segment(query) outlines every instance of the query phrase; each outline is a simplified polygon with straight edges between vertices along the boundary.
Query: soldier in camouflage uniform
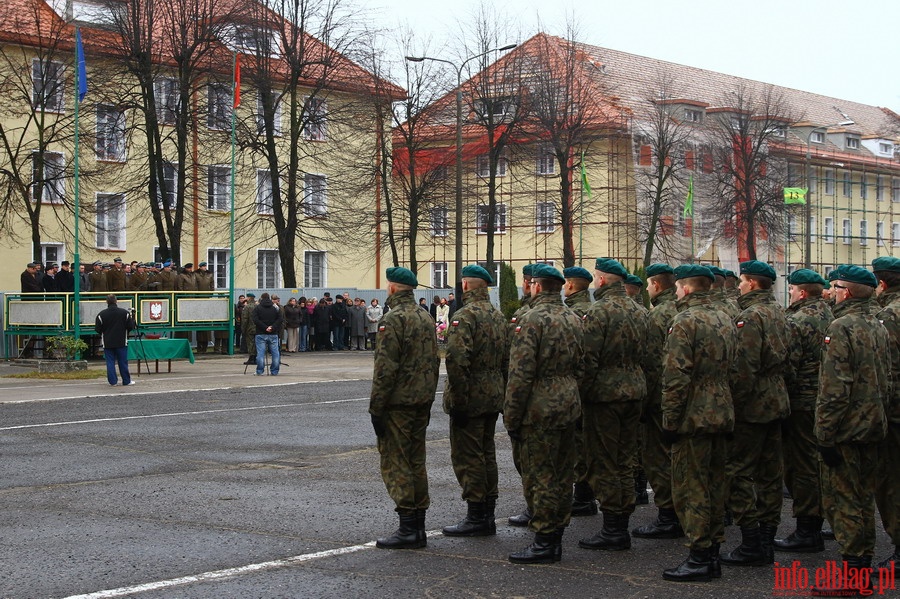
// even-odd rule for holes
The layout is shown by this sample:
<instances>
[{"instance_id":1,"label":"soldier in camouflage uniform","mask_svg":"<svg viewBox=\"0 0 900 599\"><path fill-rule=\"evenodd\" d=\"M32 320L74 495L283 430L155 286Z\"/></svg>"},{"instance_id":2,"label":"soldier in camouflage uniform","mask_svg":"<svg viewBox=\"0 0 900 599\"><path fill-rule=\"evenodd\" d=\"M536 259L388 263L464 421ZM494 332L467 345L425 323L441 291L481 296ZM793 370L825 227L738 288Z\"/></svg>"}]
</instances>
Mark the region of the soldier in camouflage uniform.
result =
<instances>
[{"instance_id":1,"label":"soldier in camouflage uniform","mask_svg":"<svg viewBox=\"0 0 900 599\"><path fill-rule=\"evenodd\" d=\"M463 307L454 313L447 331L446 359L447 379L443 403L444 412L450 415L451 462L468 508L466 518L457 524L442 528L446 536L482 536L496 534L495 507L498 494L498 473L494 438L497 419L503 406L509 357L507 322L502 313L489 301L488 286L494 284L489 273L479 265L469 265L462 269Z\"/></svg>"},{"instance_id":2,"label":"soldier in camouflage uniform","mask_svg":"<svg viewBox=\"0 0 900 599\"><path fill-rule=\"evenodd\" d=\"M572 516L578 517L596 515L598 511L593 492L587 479L587 466L584 448L583 431L583 422L579 421L575 434L576 450L575 482L573 495ZM589 295L589 286L593 280L593 275L587 270L581 267L568 267L563 272L566 282L563 288L564 302L582 321L591 305L591 299Z\"/></svg>"},{"instance_id":3,"label":"soldier in camouflage uniform","mask_svg":"<svg viewBox=\"0 0 900 599\"><path fill-rule=\"evenodd\" d=\"M369 409L381 459L381 473L391 499L395 502L400 524L393 536L377 539L376 547L389 549L426 547L426 543L425 514L430 504L426 466L426 433L438 380L440 364L433 321L428 313L420 309L415 302L413 290L418 284L416 277L410 270L400 267L387 268L389 312L379 320L374 359L374 370Z\"/></svg>"},{"instance_id":4,"label":"soldier in camouflage uniform","mask_svg":"<svg viewBox=\"0 0 900 599\"><path fill-rule=\"evenodd\" d=\"M889 332L891 351L892 392L885 406L888 423L887 434L879 449L878 472L876 479L876 502L884 528L894 544L894 553L877 565L881 568L890 568L892 562L900 561L900 479L895 472L896 466L900 461L900 259L891 257L881 257L872 262L872 268L880 283L877 289L879 302L884 307L876 316Z\"/></svg>"},{"instance_id":5,"label":"soldier in camouflage uniform","mask_svg":"<svg viewBox=\"0 0 900 599\"><path fill-rule=\"evenodd\" d=\"M509 376L504 403L504 423L511 437L519 443L523 487L534 512L528 526L535 534L534 543L520 551L509 555L510 562L519 563L547 563L559 561L562 553L561 542L563 533L570 520L571 497L575 459L574 430L581 415L578 383L583 362L581 323L576 315L562 304L560 293L564 279L556 269L546 264L534 266L532 308L519 320L511 340Z\"/></svg>"},{"instance_id":6,"label":"soldier in camouflage uniform","mask_svg":"<svg viewBox=\"0 0 900 599\"><path fill-rule=\"evenodd\" d=\"M708 268L690 263L675 269L679 311L668 330L664 350L661 393L662 439L672 445L672 492L674 505L690 544L689 557L678 567L665 570L662 577L675 581L707 581L722 574L717 558L720 544L724 539L724 489L722 483L725 475L726 445L725 436L734 428L734 412L729 385L721 371L733 362L736 348L736 331L733 324L720 310L710 309L713 300L710 291L714 276Z\"/></svg>"},{"instance_id":7,"label":"soldier in camouflage uniform","mask_svg":"<svg viewBox=\"0 0 900 599\"><path fill-rule=\"evenodd\" d=\"M815 437L813 433L815 403L818 390L819 367L825 330L833 319L832 312L820 296L825 282L818 273L808 269L797 269L788 278L791 305L787 310L791 331L790 367L785 377L790 403L790 414L782 426L784 457L784 481L793 499L793 514L797 522L796 530L784 539L775 539L775 550L793 552L819 552L824 550L824 542L821 535L823 520L821 505L820 482Z\"/></svg>"},{"instance_id":8,"label":"soldier in camouflage uniform","mask_svg":"<svg viewBox=\"0 0 900 599\"><path fill-rule=\"evenodd\" d=\"M256 306L255 294L251 293L246 293L247 302L242 309L241 318L241 326L242 336L245 341L248 352L248 359L244 364L249 365L251 364L256 365L256 346L255 341L256 331L256 327L252 317L252 313Z\"/></svg>"},{"instance_id":9,"label":"soldier in camouflage uniform","mask_svg":"<svg viewBox=\"0 0 900 599\"><path fill-rule=\"evenodd\" d=\"M736 304L738 299L740 296L740 290L738 289L739 279L736 273L730 270L725 270L725 283L724 287L726 296L732 300Z\"/></svg>"},{"instance_id":10,"label":"soldier in camouflage uniform","mask_svg":"<svg viewBox=\"0 0 900 599\"><path fill-rule=\"evenodd\" d=\"M671 462L670 444L664 443L661 437L662 425L661 401L662 397L662 369L665 356L664 347L669 329L678 310L676 302L674 270L666 264L658 263L649 265L646 270L649 297L653 307L649 313L643 368L647 383L647 394L642 411L642 464L654 492L654 502L658 510L658 517L651 523L631 530L633 535L640 538L678 538L684 535L672 499Z\"/></svg>"},{"instance_id":11,"label":"soldier in camouflage uniform","mask_svg":"<svg viewBox=\"0 0 900 599\"><path fill-rule=\"evenodd\" d=\"M625 285L626 295L643 307L643 303L642 292L644 284L643 280L635 274L628 274L624 282Z\"/></svg>"},{"instance_id":12,"label":"soldier in camouflage uniform","mask_svg":"<svg viewBox=\"0 0 900 599\"><path fill-rule=\"evenodd\" d=\"M534 264L527 264L522 268L523 278L521 306L516 311L510 319L509 328L510 335L515 332L519 319L530 309L532 297L531 287L532 275ZM531 506L527 504L528 494L525 492L526 506L523 511L508 518L508 522L511 526L522 527L527 526L532 514ZM521 467L519 457L519 444L515 439L511 439L512 456L514 465L517 472L521 477Z\"/></svg>"},{"instance_id":13,"label":"soldier in camouflage uniform","mask_svg":"<svg viewBox=\"0 0 900 599\"><path fill-rule=\"evenodd\" d=\"M879 444L884 440L887 427L885 406L891 395L891 352L888 332L873 314L873 297L877 281L872 273L858 266L840 265L834 285L836 305L832 322L826 330L815 415L815 433L822 463L822 487L824 508L848 568L870 568L876 537L874 513Z\"/></svg>"},{"instance_id":14,"label":"soldier in camouflage uniform","mask_svg":"<svg viewBox=\"0 0 900 599\"><path fill-rule=\"evenodd\" d=\"M778 305L772 289L776 276L774 269L766 263L754 260L740 264L740 304L743 310L735 322L738 332L738 347L730 381L735 414L734 438L730 445L727 469L728 498L726 504L733 512L735 521L742 529L742 545L720 558L723 563L739 566L755 566L774 563L774 539L780 519L783 496L782 485L783 477L781 435L781 423L790 413L789 402L783 374L788 370L791 332L784 310Z\"/></svg>"},{"instance_id":15,"label":"soldier in camouflage uniform","mask_svg":"<svg viewBox=\"0 0 900 599\"><path fill-rule=\"evenodd\" d=\"M643 466L642 451L641 451L643 444L642 427L638 426L638 447L635 453L635 461L633 467L634 475L635 505L645 505L649 504L649 496L647 488L648 479ZM644 285L644 281L638 276L634 274L628 274L624 282L625 286L626 294L646 313L642 292Z\"/></svg>"},{"instance_id":16,"label":"soldier in camouflage uniform","mask_svg":"<svg viewBox=\"0 0 900 599\"><path fill-rule=\"evenodd\" d=\"M646 311L626 296L623 282L628 273L620 263L613 259L597 258L595 265L595 300L584 320L585 371L581 383L581 395L583 399L585 445L588 465L588 479L603 513L603 528L593 537L579 541L579 546L586 549L621 550L630 548L631 542L628 524L635 507L634 474L638 442L638 429L643 399L646 395L646 382L641 366L646 338Z\"/></svg>"},{"instance_id":17,"label":"soldier in camouflage uniform","mask_svg":"<svg viewBox=\"0 0 900 599\"><path fill-rule=\"evenodd\" d=\"M737 300L730 296L725 289L725 285L728 271L712 265L708 267L715 277L716 280L712 287L711 294L713 298L713 305L727 314L732 319L736 319L742 310L739 306Z\"/></svg>"}]
</instances>

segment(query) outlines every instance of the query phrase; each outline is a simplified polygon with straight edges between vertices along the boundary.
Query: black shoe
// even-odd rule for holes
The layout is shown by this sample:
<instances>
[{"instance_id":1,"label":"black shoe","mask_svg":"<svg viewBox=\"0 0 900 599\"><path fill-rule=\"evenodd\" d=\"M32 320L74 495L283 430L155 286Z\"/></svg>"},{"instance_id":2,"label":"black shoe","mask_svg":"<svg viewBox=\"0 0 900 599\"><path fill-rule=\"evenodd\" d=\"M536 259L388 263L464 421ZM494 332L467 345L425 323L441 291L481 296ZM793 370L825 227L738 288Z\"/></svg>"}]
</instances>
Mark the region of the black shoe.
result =
<instances>
[{"instance_id":1,"label":"black shoe","mask_svg":"<svg viewBox=\"0 0 900 599\"><path fill-rule=\"evenodd\" d=\"M497 533L491 531L491 527L486 520L485 513L485 503L479 502L468 502L467 516L457 524L445 527L442 530L444 535L452 537L462 537L489 536Z\"/></svg>"},{"instance_id":2,"label":"black shoe","mask_svg":"<svg viewBox=\"0 0 900 599\"><path fill-rule=\"evenodd\" d=\"M657 518L649 524L633 529L630 534L640 538L670 539L681 538L685 535L674 509L670 508L659 508L659 512Z\"/></svg>"},{"instance_id":3,"label":"black shoe","mask_svg":"<svg viewBox=\"0 0 900 599\"><path fill-rule=\"evenodd\" d=\"M760 530L761 545L765 558L765 564L774 564L774 544L775 536L777 533L777 525L761 523L759 526Z\"/></svg>"},{"instance_id":4,"label":"black shoe","mask_svg":"<svg viewBox=\"0 0 900 599\"><path fill-rule=\"evenodd\" d=\"M416 510L416 529L417 539L421 542L421 546L423 547L427 546L427 534L425 526L426 510Z\"/></svg>"},{"instance_id":5,"label":"black shoe","mask_svg":"<svg viewBox=\"0 0 900 599\"><path fill-rule=\"evenodd\" d=\"M712 578L721 578L722 576L721 563L719 554L720 552L720 543L716 542L712 542L710 549L710 569Z\"/></svg>"},{"instance_id":6,"label":"black shoe","mask_svg":"<svg viewBox=\"0 0 900 599\"><path fill-rule=\"evenodd\" d=\"M419 534L417 512L399 513L400 526L390 537L376 539L376 547L386 549L422 548L426 546L427 541L423 538L424 528L421 535Z\"/></svg>"},{"instance_id":7,"label":"black shoe","mask_svg":"<svg viewBox=\"0 0 900 599\"><path fill-rule=\"evenodd\" d=\"M720 556L721 563L734 566L763 566L766 562L766 557L761 544L761 534L759 526L741 527L742 537L742 544L730 552Z\"/></svg>"},{"instance_id":8,"label":"black shoe","mask_svg":"<svg viewBox=\"0 0 900 599\"><path fill-rule=\"evenodd\" d=\"M497 531L496 526L496 518L495 513L497 497L489 497L485 503L485 514L484 519L490 531L490 535L495 535Z\"/></svg>"},{"instance_id":9,"label":"black shoe","mask_svg":"<svg viewBox=\"0 0 900 599\"><path fill-rule=\"evenodd\" d=\"M824 542L822 537L821 530L823 518L804 516L797 517L796 530L787 537L783 539L776 539L774 542L774 551L780 551L802 553L815 553L824 551Z\"/></svg>"},{"instance_id":10,"label":"black shoe","mask_svg":"<svg viewBox=\"0 0 900 599\"><path fill-rule=\"evenodd\" d=\"M691 549L688 558L678 566L674 568L668 569L663 572L663 578L670 581L683 582L697 581L708 582L712 579L710 552L709 547L706 549Z\"/></svg>"},{"instance_id":11,"label":"black shoe","mask_svg":"<svg viewBox=\"0 0 900 599\"><path fill-rule=\"evenodd\" d=\"M508 560L513 563L526 564L538 564L560 562L562 553L561 546L561 533L557 532L552 534L546 534L536 533L532 544L518 552L509 554Z\"/></svg>"},{"instance_id":12,"label":"black shoe","mask_svg":"<svg viewBox=\"0 0 900 599\"><path fill-rule=\"evenodd\" d=\"M617 551L630 549L631 545L631 541L628 529L629 515L617 515L605 512L603 514L603 525L600 531L592 537L588 539L583 539L578 542L579 547L587 549L598 550Z\"/></svg>"},{"instance_id":13,"label":"black shoe","mask_svg":"<svg viewBox=\"0 0 900 599\"><path fill-rule=\"evenodd\" d=\"M533 515L527 507L522 513L509 517L508 520L509 525L517 527L526 527L530 521Z\"/></svg>"},{"instance_id":14,"label":"black shoe","mask_svg":"<svg viewBox=\"0 0 900 599\"><path fill-rule=\"evenodd\" d=\"M598 508L590 485L585 481L575 482L571 512L571 516L575 517L592 516L598 514Z\"/></svg>"}]
</instances>

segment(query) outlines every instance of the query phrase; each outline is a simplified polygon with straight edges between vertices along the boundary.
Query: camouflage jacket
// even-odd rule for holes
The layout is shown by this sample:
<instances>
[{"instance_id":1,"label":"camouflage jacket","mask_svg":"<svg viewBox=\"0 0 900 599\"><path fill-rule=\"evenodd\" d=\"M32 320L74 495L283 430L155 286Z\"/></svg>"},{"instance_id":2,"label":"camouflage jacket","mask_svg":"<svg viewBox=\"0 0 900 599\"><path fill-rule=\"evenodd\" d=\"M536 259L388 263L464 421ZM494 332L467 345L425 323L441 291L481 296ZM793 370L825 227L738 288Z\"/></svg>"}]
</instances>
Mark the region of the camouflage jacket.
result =
<instances>
[{"instance_id":1,"label":"camouflage jacket","mask_svg":"<svg viewBox=\"0 0 900 599\"><path fill-rule=\"evenodd\" d=\"M565 428L580 418L581 410L578 387L578 379L583 365L582 328L579 318L562 303L559 294L547 292L533 298L531 309L520 319L510 340L510 365L504 405L504 424L508 430L519 430L523 425L546 430Z\"/></svg>"},{"instance_id":2,"label":"camouflage jacket","mask_svg":"<svg viewBox=\"0 0 900 599\"><path fill-rule=\"evenodd\" d=\"M885 407L891 394L891 352L888 332L871 313L872 300L851 298L836 304L834 311L835 320L828 326L824 340L824 348L819 377L819 387L815 415L815 433L818 443L823 446L832 446L839 443L872 443L881 441L885 437L887 425Z\"/></svg>"},{"instance_id":3,"label":"camouflage jacket","mask_svg":"<svg viewBox=\"0 0 900 599\"><path fill-rule=\"evenodd\" d=\"M755 290L741 296L739 302L743 310L735 322L738 333L738 345L731 378L731 387L736 419L741 422L764 423L787 417L790 412L789 402L784 377L788 367L791 332L784 310L777 304L773 291L767 290Z\"/></svg>"},{"instance_id":4,"label":"camouflage jacket","mask_svg":"<svg viewBox=\"0 0 900 599\"><path fill-rule=\"evenodd\" d=\"M734 410L729 386L722 369L732 363L735 355L737 336L734 324L720 310L712 309L713 298L710 292L695 292L676 302L679 310L667 331L663 354L661 405L663 428L685 434L728 432L734 428Z\"/></svg>"},{"instance_id":5,"label":"camouflage jacket","mask_svg":"<svg viewBox=\"0 0 900 599\"><path fill-rule=\"evenodd\" d=\"M716 308L724 312L732 320L736 319L742 310L739 306L740 299L729 296L727 292L724 288L718 288L710 291L712 299L712 305Z\"/></svg>"},{"instance_id":6,"label":"camouflage jacket","mask_svg":"<svg viewBox=\"0 0 900 599\"><path fill-rule=\"evenodd\" d=\"M583 318L591 306L591 302L588 288L574 293L564 299L565 305L571 309L579 318Z\"/></svg>"},{"instance_id":7,"label":"camouflage jacket","mask_svg":"<svg viewBox=\"0 0 900 599\"><path fill-rule=\"evenodd\" d=\"M516 311L510 319L508 329L511 335L515 330L517 325L521 317L530 309L533 298L529 296L527 297L523 297L521 301L521 306Z\"/></svg>"},{"instance_id":8,"label":"camouflage jacket","mask_svg":"<svg viewBox=\"0 0 900 599\"><path fill-rule=\"evenodd\" d=\"M243 309L241 315L241 327L242 333L245 337L256 335L256 326L251 315L257 304L255 300L251 301L248 300ZM250 353L255 353L255 347L249 347ZM247 344L252 343L252 340L248 339Z\"/></svg>"},{"instance_id":9,"label":"camouflage jacket","mask_svg":"<svg viewBox=\"0 0 900 599\"><path fill-rule=\"evenodd\" d=\"M428 312L421 309L416 303L412 290L397 291L386 300L390 310L379 320L374 357L374 369L369 411L373 415L380 416L389 409L429 406L433 403L438 380L440 364L433 321Z\"/></svg>"},{"instance_id":10,"label":"camouflage jacket","mask_svg":"<svg viewBox=\"0 0 900 599\"><path fill-rule=\"evenodd\" d=\"M614 283L594 290L595 301L584 318L584 339L585 369L581 380L582 396L586 403L590 403L643 400L647 392L645 376L641 366L646 339L646 311L626 296L623 283Z\"/></svg>"},{"instance_id":11,"label":"camouflage jacket","mask_svg":"<svg viewBox=\"0 0 900 599\"><path fill-rule=\"evenodd\" d=\"M900 299L900 287L896 286L887 289L875 299L879 308L887 307L898 299Z\"/></svg>"},{"instance_id":12,"label":"camouflage jacket","mask_svg":"<svg viewBox=\"0 0 900 599\"><path fill-rule=\"evenodd\" d=\"M892 294L893 301L879 311L876 317L884 326L888 332L891 352L892 393L886 403L887 418L891 424L900 424L900 294ZM884 293L879 297L884 297L888 293Z\"/></svg>"},{"instance_id":13,"label":"camouflage jacket","mask_svg":"<svg viewBox=\"0 0 900 599\"><path fill-rule=\"evenodd\" d=\"M500 311L492 305L486 287L467 290L463 297L464 306L453 314L447 333L446 358L447 379L443 400L444 411L449 414L451 409L461 409L473 416L502 411L508 370L509 350L509 337L506 319Z\"/></svg>"},{"instance_id":14,"label":"camouflage jacket","mask_svg":"<svg viewBox=\"0 0 900 599\"><path fill-rule=\"evenodd\" d=\"M784 375L789 397L791 410L814 411L818 389L819 368L822 351L822 341L827 327L833 319L832 311L821 298L812 297L793 303L786 311L791 330L791 343L789 357L789 367Z\"/></svg>"},{"instance_id":15,"label":"camouflage jacket","mask_svg":"<svg viewBox=\"0 0 900 599\"><path fill-rule=\"evenodd\" d=\"M660 293L651 300L653 306L648 315L647 341L644 347L643 369L645 374L647 386L647 393L644 409L659 412L662 393L662 373L665 354L664 348L669 330L675 316L680 312L676 300L675 288L670 288ZM709 297L705 305L709 304Z\"/></svg>"}]
</instances>

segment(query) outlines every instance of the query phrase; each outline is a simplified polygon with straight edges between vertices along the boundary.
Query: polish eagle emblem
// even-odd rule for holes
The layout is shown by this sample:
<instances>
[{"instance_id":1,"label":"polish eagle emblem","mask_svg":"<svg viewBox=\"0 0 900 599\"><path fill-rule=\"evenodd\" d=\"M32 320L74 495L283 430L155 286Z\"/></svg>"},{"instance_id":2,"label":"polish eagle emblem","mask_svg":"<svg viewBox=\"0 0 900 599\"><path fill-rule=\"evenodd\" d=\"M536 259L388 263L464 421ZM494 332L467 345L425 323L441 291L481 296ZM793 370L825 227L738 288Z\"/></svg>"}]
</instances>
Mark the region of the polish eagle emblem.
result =
<instances>
[{"instance_id":1,"label":"polish eagle emblem","mask_svg":"<svg viewBox=\"0 0 900 599\"><path fill-rule=\"evenodd\" d=\"M157 321L162 320L163 306L162 302L151 302L149 306L149 316L150 320Z\"/></svg>"}]
</instances>

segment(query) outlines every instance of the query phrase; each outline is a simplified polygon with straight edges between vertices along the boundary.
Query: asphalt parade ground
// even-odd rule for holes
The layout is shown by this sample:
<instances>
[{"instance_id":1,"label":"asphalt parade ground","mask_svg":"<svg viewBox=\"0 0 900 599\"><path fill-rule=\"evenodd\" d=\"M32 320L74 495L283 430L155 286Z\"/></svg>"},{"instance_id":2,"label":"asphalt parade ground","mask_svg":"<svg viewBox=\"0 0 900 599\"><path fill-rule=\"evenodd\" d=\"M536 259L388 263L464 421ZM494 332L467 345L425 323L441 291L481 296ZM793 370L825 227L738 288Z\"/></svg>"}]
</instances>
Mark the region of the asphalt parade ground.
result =
<instances>
[{"instance_id":1,"label":"asphalt parade ground","mask_svg":"<svg viewBox=\"0 0 900 599\"><path fill-rule=\"evenodd\" d=\"M526 567L509 563L506 556L530 543L531 533L506 525L506 517L522 509L521 488L503 427L497 434L500 492L497 536L470 539L443 537L440 527L458 522L466 510L449 459L448 419L440 409L442 379L428 432L428 468L432 506L427 515L428 548L394 551L375 549L374 539L393 532L398 522L380 476L375 440L367 412L372 366L372 352L327 352L286 356L279 377L254 377L252 365L244 375L243 357L200 356L195 364L173 362L172 373L141 375L131 387L110 387L104 378L87 381L0 378L0 598L131 598L474 597L617 597L772 597L775 581L772 568L724 568L723 577L710 583L669 583L660 578L663 569L679 564L688 554L682 540L632 540L632 550L612 553L578 549L577 540L593 535L602 524L599 516L574 519L565 536L561 563ZM813 571L840 557L836 543L828 541L825 554L775 554L780 564ZM652 504L638 507L630 527L647 523L657 514ZM876 556L881 559L892 550L879 522ZM794 525L786 499L779 535L787 534ZM739 530L729 526L727 550L739 543ZM24 368L2 363L0 377Z\"/></svg>"}]
</instances>

